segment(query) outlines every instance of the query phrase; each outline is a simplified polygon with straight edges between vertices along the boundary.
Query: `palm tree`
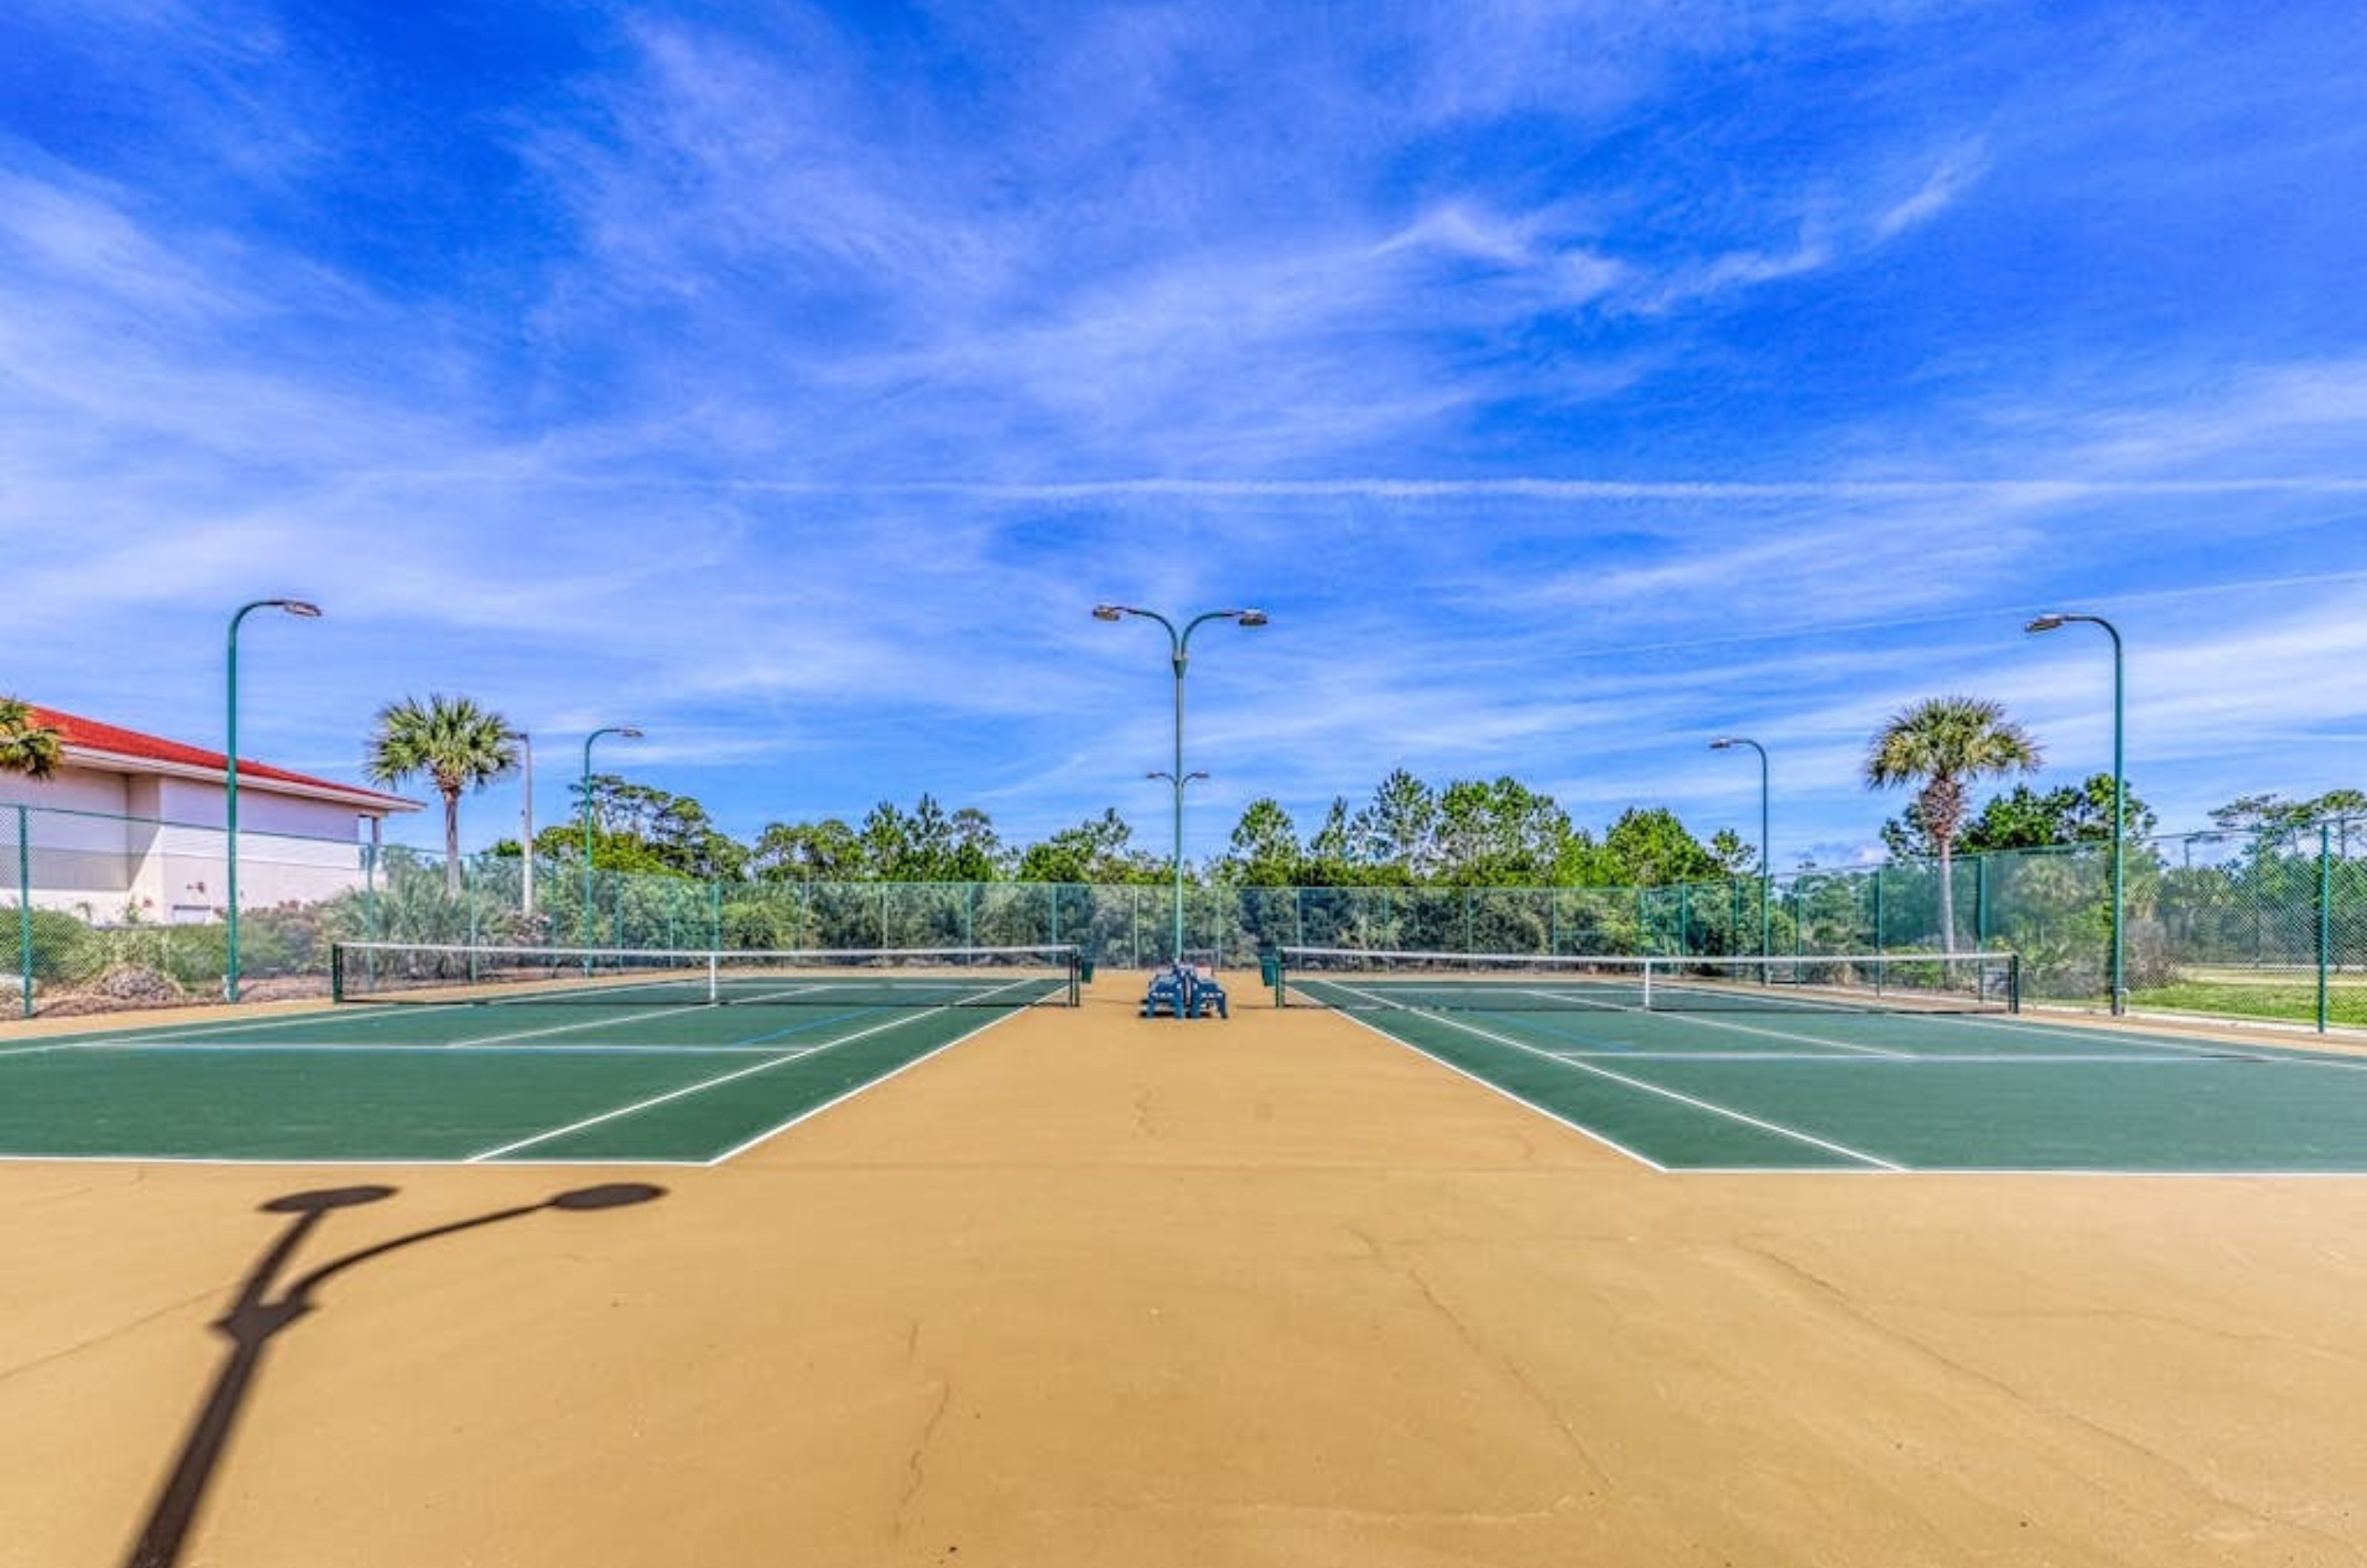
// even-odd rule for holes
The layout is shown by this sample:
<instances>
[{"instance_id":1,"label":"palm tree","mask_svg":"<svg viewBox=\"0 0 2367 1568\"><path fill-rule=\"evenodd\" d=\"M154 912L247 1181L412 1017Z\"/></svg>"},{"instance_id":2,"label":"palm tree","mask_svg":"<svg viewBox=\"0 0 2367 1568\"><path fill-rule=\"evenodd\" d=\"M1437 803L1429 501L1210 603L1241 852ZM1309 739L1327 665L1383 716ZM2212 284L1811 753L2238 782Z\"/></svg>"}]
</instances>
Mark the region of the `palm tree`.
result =
<instances>
[{"instance_id":1,"label":"palm tree","mask_svg":"<svg viewBox=\"0 0 2367 1568\"><path fill-rule=\"evenodd\" d=\"M1938 849L1941 922L1944 952L1955 952L1951 849L1968 814L1967 784L1975 779L2036 768L2041 760L2038 748L2022 727L2008 718L2001 704L1964 695L1928 699L1896 715L1874 739L1864 763L1863 774L1869 788L1920 784L1915 799L1923 828Z\"/></svg>"},{"instance_id":2,"label":"palm tree","mask_svg":"<svg viewBox=\"0 0 2367 1568\"><path fill-rule=\"evenodd\" d=\"M479 789L515 767L518 756L511 724L467 698L431 694L425 705L410 697L379 709L369 741L366 770L372 781L391 784L425 773L445 799L446 893L456 897L461 892L459 840L459 802L462 792Z\"/></svg>"},{"instance_id":3,"label":"palm tree","mask_svg":"<svg viewBox=\"0 0 2367 1568\"><path fill-rule=\"evenodd\" d=\"M49 780L62 759L63 737L57 728L35 723L31 705L16 697L0 697L0 773L20 774L37 780Z\"/></svg>"}]
</instances>

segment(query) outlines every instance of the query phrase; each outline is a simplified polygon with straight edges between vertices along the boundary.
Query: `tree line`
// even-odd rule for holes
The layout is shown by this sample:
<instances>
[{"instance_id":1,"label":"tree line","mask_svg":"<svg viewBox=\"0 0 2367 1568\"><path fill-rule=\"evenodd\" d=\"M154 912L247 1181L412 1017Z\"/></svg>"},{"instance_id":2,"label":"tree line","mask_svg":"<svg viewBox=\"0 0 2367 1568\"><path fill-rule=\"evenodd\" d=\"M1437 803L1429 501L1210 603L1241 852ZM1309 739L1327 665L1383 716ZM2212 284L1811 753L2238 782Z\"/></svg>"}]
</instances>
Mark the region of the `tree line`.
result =
<instances>
[{"instance_id":1,"label":"tree line","mask_svg":"<svg viewBox=\"0 0 2367 1568\"><path fill-rule=\"evenodd\" d=\"M1400 770L1389 775L1361 807L1335 798L1317 831L1302 840L1286 808L1270 796L1251 801L1240 814L1224 852L1186 871L1213 880L1256 886L1625 886L1750 874L1757 853L1727 830L1703 842L1666 808L1632 808L1600 836L1575 825L1556 803L1509 777L1432 786ZM1169 856L1137 845L1134 828L1113 808L1024 846L1004 841L987 813L974 807L948 810L925 793L910 808L882 800L857 823L836 818L770 824L750 843L718 829L699 801L608 773L589 780L592 854L595 867L725 881L1161 883L1173 875ZM578 820L536 833L538 858L581 866L585 851L584 784L572 784ZM505 839L490 852L515 857L520 846Z\"/></svg>"},{"instance_id":2,"label":"tree line","mask_svg":"<svg viewBox=\"0 0 2367 1568\"><path fill-rule=\"evenodd\" d=\"M1728 828L1702 840L1666 807L1632 807L1599 833L1575 823L1553 799L1510 776L1432 784L1401 769L1390 773L1360 805L1338 795L1309 831L1271 795L1250 801L1232 828L1224 852L1192 871L1213 879L1254 886L1661 886L1761 874L1758 849ZM602 773L573 786L576 821L591 820L589 852L595 867L714 880L1123 883L1161 881L1172 874L1165 856L1136 844L1133 828L1113 808L1024 846L1004 841L987 813L972 806L949 810L926 793L909 808L883 800L855 824L839 818L769 824L749 843L723 832L696 798ZM1879 837L1893 859L1950 861L1951 855L2098 841L2112 834L2113 778L2107 773L2043 793L2020 783L1974 807L1974 783L2034 770L2042 759L2037 742L1995 701L1944 695L1901 709L1872 739L1860 775L1868 788L1912 787L1904 810L1882 825ZM518 737L506 720L469 699L435 696L387 705L377 716L366 771L382 784L425 776L444 800L447 875L458 878L459 799L516 767ZM2211 814L2223 829L2295 832L2301 825L2367 807L2367 794L2339 789L2304 802L2269 795L2244 795ZM538 857L580 864L587 848L581 825L557 825L536 834ZM2122 781L2122 826L2132 839L2153 832L2157 817ZM517 842L504 840L493 852L516 856Z\"/></svg>"},{"instance_id":3,"label":"tree line","mask_svg":"<svg viewBox=\"0 0 2367 1568\"><path fill-rule=\"evenodd\" d=\"M1432 784L1401 769L1389 773L1360 805L1339 795L1307 832L1276 798L1258 797L1242 809L1222 853L1191 873L1251 886L1650 886L1759 875L1758 851L1729 828L1702 840L1666 807L1632 807L1599 833L1575 823L1553 799L1510 776ZM1167 857L1136 844L1133 828L1113 808L1026 845L1005 842L986 812L971 806L949 810L925 793L909 808L883 800L856 824L836 818L769 824L749 843L723 832L697 799L604 773L572 785L576 819L536 834L538 858L583 864L587 816L594 866L712 881L1151 883L1172 875ZM1900 711L1874 738L1861 773L1868 787L1915 786L1904 810L1879 829L1888 854L1900 861L2099 840L2111 837L2113 781L2108 773L2043 793L2020 784L1973 808L1972 782L2034 769L2039 748L1997 703L1942 696ZM463 696L395 701L379 710L366 749L366 775L387 786L424 778L443 799L447 886L459 887L459 800L517 768L521 736L502 716ZM2367 811L2367 793L2342 788L2305 800L2248 794L2210 813L2219 829L2289 839L2318 822ZM46 779L62 761L61 739L16 698L0 698L0 770ZM2157 819L2124 782L2122 823L2130 838L2150 834ZM491 852L515 857L521 846L507 839Z\"/></svg>"}]
</instances>

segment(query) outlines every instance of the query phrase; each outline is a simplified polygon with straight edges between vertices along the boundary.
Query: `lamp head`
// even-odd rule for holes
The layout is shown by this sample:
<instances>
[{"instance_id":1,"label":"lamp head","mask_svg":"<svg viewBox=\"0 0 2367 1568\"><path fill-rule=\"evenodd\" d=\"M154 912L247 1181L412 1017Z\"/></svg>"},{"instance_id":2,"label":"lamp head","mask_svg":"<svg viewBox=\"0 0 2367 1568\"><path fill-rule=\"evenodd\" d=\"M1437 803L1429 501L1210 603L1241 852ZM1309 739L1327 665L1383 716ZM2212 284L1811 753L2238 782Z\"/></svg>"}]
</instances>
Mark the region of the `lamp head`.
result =
<instances>
[{"instance_id":1,"label":"lamp head","mask_svg":"<svg viewBox=\"0 0 2367 1568\"><path fill-rule=\"evenodd\" d=\"M627 726L617 728L614 732L621 737L634 739L643 738L644 732L638 728Z\"/></svg>"},{"instance_id":2,"label":"lamp head","mask_svg":"<svg viewBox=\"0 0 2367 1568\"><path fill-rule=\"evenodd\" d=\"M2054 630L2066 624L2071 618L2067 613L2048 612L2036 616L2024 626L2027 633L2042 633Z\"/></svg>"},{"instance_id":3,"label":"lamp head","mask_svg":"<svg viewBox=\"0 0 2367 1568\"><path fill-rule=\"evenodd\" d=\"M1722 737L1712 740L1709 744L1712 750L1725 750L1731 749L1737 742L1731 738Z\"/></svg>"},{"instance_id":4,"label":"lamp head","mask_svg":"<svg viewBox=\"0 0 2367 1568\"><path fill-rule=\"evenodd\" d=\"M1239 612L1236 618L1242 627L1255 627L1269 625L1269 615L1261 609L1248 608Z\"/></svg>"},{"instance_id":5,"label":"lamp head","mask_svg":"<svg viewBox=\"0 0 2367 1568\"><path fill-rule=\"evenodd\" d=\"M280 599L268 602L292 615L306 618L320 618L323 613L317 604L306 601L291 599Z\"/></svg>"},{"instance_id":6,"label":"lamp head","mask_svg":"<svg viewBox=\"0 0 2367 1568\"><path fill-rule=\"evenodd\" d=\"M1092 613L1094 618L1107 622L1116 622L1121 619L1124 613L1123 607L1114 604L1104 603L1094 606Z\"/></svg>"}]
</instances>

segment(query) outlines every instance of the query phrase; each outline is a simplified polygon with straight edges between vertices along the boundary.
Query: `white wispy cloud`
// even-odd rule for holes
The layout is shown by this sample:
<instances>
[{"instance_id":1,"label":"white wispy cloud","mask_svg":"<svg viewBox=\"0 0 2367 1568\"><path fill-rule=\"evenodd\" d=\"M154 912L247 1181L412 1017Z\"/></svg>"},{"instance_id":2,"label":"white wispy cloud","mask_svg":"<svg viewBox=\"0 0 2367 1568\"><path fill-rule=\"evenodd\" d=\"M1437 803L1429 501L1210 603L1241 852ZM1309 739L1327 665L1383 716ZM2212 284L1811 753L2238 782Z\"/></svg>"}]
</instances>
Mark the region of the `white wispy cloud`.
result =
<instances>
[{"instance_id":1,"label":"white wispy cloud","mask_svg":"<svg viewBox=\"0 0 2367 1568\"><path fill-rule=\"evenodd\" d=\"M1976 143L1954 150L1940 160L1916 192L1879 213L1873 222L1873 236L1877 243L1927 223L1955 204L1965 191L1978 182L1988 172L1985 150Z\"/></svg>"},{"instance_id":2,"label":"white wispy cloud","mask_svg":"<svg viewBox=\"0 0 2367 1568\"><path fill-rule=\"evenodd\" d=\"M1556 791L1586 821L1650 800L1734 819L1756 787L1705 736L1738 728L1776 751L1780 847L1863 845L1897 802L1863 792L1854 766L1887 711L1941 689L1993 692L2044 731L2065 777L2106 750L2099 650L2021 637L2020 618L2055 604L2111 613L2129 632L2134 776L2167 816L2333 767L2290 738L2367 734L2367 700L2332 672L2359 663L2367 328L2335 289L2306 296L2311 331L2278 338L2195 273L2158 282L2184 242L2294 290L2277 244L2349 276L2356 241L2297 225L2253 253L2208 217L2270 172L2316 169L2252 131L2232 185L2179 205L2162 171L2113 157L2116 126L2170 143L2142 51L2106 51L2071 101L2018 34L1956 50L1946 6L1531 4L1301 20L1220 6L960 13L884 40L862 7L727 16L652 4L588 20L597 38L470 129L473 155L524 171L484 217L361 222L330 173L406 157L402 109L266 6L44 4L42 35L142 103L142 137L80 149L0 108L0 505L26 694L202 740L218 719L221 617L258 592L317 596L330 619L256 645L253 733L288 756L353 757L367 712L404 690L469 690L556 738L629 717L651 733L621 764L709 797L731 828L919 794L992 803L1008 833L1050 830L1113 804L1156 824L1172 716L1154 629L1091 622L1100 597L1174 609L1260 603L1274 626L1195 646L1193 853L1216 848L1240 801L1277 793L1305 825L1400 764L1436 779L1511 773ZM2060 248L2060 286L2106 286L2069 328L2028 326L2008 260L2033 234ZM2284 127L2265 73L2210 94ZM2314 108L2292 143L2343 145ZM445 168L391 169L433 191Z\"/></svg>"}]
</instances>

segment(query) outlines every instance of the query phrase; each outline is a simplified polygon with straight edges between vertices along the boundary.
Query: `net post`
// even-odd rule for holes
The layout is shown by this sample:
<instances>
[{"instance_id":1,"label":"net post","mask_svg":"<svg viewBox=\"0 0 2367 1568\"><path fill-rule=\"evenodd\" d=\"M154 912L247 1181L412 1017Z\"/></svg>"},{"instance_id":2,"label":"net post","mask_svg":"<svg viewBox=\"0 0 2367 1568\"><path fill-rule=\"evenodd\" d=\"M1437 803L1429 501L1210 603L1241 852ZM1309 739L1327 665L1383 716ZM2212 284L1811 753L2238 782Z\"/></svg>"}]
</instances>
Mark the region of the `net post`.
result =
<instances>
[{"instance_id":1,"label":"net post","mask_svg":"<svg viewBox=\"0 0 2367 1568\"><path fill-rule=\"evenodd\" d=\"M1877 865L1874 872L1872 886L1872 945L1874 954L1878 958L1884 952L1884 866Z\"/></svg>"},{"instance_id":2,"label":"net post","mask_svg":"<svg viewBox=\"0 0 2367 1568\"><path fill-rule=\"evenodd\" d=\"M1646 955L1640 965L1641 982L1641 1009L1648 1012L1653 1010L1653 977L1657 961L1651 955Z\"/></svg>"},{"instance_id":3,"label":"net post","mask_svg":"<svg viewBox=\"0 0 2367 1568\"><path fill-rule=\"evenodd\" d=\"M331 994L333 1003L345 1001L345 948L344 942L333 942L331 946L330 962Z\"/></svg>"},{"instance_id":4,"label":"net post","mask_svg":"<svg viewBox=\"0 0 2367 1568\"><path fill-rule=\"evenodd\" d=\"M719 1005L721 999L719 985L720 950L710 948L707 954L708 982L708 1000L710 1005Z\"/></svg>"},{"instance_id":5,"label":"net post","mask_svg":"<svg viewBox=\"0 0 2367 1568\"><path fill-rule=\"evenodd\" d=\"M2017 950L2009 954L2007 976L2008 1011L2018 1015L2022 1010L2022 955Z\"/></svg>"},{"instance_id":6,"label":"net post","mask_svg":"<svg viewBox=\"0 0 2367 1568\"><path fill-rule=\"evenodd\" d=\"M1082 952L1081 946L1070 946L1067 951L1068 1003L1072 1008L1082 1006Z\"/></svg>"}]
</instances>

